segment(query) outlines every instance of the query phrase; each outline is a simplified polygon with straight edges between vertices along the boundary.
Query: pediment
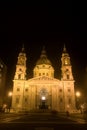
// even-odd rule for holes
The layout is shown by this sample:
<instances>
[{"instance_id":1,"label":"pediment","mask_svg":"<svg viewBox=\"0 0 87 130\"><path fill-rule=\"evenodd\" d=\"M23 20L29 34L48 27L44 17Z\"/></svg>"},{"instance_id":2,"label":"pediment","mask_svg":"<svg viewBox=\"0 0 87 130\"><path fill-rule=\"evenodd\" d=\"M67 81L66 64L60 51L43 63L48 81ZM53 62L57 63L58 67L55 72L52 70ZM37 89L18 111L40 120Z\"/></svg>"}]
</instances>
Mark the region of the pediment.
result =
<instances>
[{"instance_id":1,"label":"pediment","mask_svg":"<svg viewBox=\"0 0 87 130\"><path fill-rule=\"evenodd\" d=\"M53 78L46 76L38 76L40 77L36 77L28 80L28 82L35 82L42 83L40 82L50 83L59 82L61 81L55 78Z\"/></svg>"}]
</instances>

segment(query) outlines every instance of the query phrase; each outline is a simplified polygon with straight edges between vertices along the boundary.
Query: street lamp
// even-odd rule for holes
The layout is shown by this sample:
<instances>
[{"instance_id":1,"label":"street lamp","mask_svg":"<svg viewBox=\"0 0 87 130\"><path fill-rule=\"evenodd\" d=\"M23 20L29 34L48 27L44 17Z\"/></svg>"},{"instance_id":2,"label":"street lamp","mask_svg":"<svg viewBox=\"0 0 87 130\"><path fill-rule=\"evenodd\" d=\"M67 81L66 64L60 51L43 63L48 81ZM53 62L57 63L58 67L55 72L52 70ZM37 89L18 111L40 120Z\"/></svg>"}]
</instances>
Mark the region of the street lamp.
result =
<instances>
[{"instance_id":1,"label":"street lamp","mask_svg":"<svg viewBox=\"0 0 87 130\"><path fill-rule=\"evenodd\" d=\"M80 99L79 101L81 94L78 90L76 93L76 105L77 109L80 109Z\"/></svg>"},{"instance_id":2,"label":"street lamp","mask_svg":"<svg viewBox=\"0 0 87 130\"><path fill-rule=\"evenodd\" d=\"M78 97L78 99L81 95L81 94L78 90L76 93L76 97Z\"/></svg>"},{"instance_id":3,"label":"street lamp","mask_svg":"<svg viewBox=\"0 0 87 130\"><path fill-rule=\"evenodd\" d=\"M8 95L9 99L9 102L8 107L10 113L11 104L12 98L12 92L9 92Z\"/></svg>"},{"instance_id":4,"label":"street lamp","mask_svg":"<svg viewBox=\"0 0 87 130\"><path fill-rule=\"evenodd\" d=\"M8 95L10 98L12 96L12 92L9 92Z\"/></svg>"}]
</instances>

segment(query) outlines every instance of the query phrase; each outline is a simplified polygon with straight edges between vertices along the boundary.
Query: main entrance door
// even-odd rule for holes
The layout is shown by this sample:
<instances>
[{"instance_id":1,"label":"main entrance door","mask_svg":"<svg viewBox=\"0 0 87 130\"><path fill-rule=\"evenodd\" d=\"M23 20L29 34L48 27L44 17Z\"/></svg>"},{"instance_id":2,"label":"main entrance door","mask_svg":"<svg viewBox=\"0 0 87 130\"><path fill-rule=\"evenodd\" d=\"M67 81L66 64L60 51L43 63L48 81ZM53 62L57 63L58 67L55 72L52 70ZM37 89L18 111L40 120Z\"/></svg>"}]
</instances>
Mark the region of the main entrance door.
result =
<instances>
[{"instance_id":1,"label":"main entrance door","mask_svg":"<svg viewBox=\"0 0 87 130\"><path fill-rule=\"evenodd\" d=\"M46 99L45 95L41 97L40 105L39 108L42 109L48 109L47 99Z\"/></svg>"},{"instance_id":2,"label":"main entrance door","mask_svg":"<svg viewBox=\"0 0 87 130\"><path fill-rule=\"evenodd\" d=\"M46 89L44 88L42 88L39 94L40 94L40 103L39 108L42 109L48 109L48 102L47 104L48 97L48 93Z\"/></svg>"}]
</instances>

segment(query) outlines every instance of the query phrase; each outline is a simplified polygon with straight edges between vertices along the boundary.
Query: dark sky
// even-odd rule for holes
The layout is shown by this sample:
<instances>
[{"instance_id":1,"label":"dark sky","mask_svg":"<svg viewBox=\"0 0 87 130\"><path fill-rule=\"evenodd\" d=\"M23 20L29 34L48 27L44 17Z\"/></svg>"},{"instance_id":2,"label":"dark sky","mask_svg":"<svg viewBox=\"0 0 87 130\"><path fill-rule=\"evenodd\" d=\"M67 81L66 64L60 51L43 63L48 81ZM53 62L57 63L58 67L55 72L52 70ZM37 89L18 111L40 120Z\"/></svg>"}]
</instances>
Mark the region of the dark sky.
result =
<instances>
[{"instance_id":1,"label":"dark sky","mask_svg":"<svg viewBox=\"0 0 87 130\"><path fill-rule=\"evenodd\" d=\"M55 69L55 77L59 78L60 80L60 72L61 56L64 43L66 44L67 51L69 52L71 59L72 66L74 78L76 82L75 84L79 88L87 90L85 83L86 81L86 76L87 56L87 46L86 48L87 40L87 29L86 12L84 8L81 11L81 8L74 5L73 7L72 2L70 3L63 4L56 6L57 7L51 5L47 6L16 6L9 8L2 7L0 10L0 56L1 58L7 66L8 68L8 77L7 75L8 83L7 85L8 87L12 85L12 80L14 75L15 65L17 61L17 57L19 53L21 50L22 44L24 43L27 56L27 58L28 76L31 77L32 75L32 71L34 67L36 62L40 56L41 51L44 44L46 49L48 58L50 59Z\"/></svg>"}]
</instances>

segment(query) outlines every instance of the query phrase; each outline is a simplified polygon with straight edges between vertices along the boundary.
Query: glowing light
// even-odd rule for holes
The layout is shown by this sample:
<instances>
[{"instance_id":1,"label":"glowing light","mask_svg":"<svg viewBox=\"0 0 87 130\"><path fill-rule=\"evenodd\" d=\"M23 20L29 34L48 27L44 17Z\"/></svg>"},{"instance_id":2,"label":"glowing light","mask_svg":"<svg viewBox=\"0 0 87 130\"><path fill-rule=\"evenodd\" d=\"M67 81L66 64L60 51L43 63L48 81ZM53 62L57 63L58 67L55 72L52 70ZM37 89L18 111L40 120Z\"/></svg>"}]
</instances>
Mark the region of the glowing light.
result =
<instances>
[{"instance_id":1,"label":"glowing light","mask_svg":"<svg viewBox=\"0 0 87 130\"><path fill-rule=\"evenodd\" d=\"M10 92L9 91L8 96L12 96L12 92Z\"/></svg>"},{"instance_id":2,"label":"glowing light","mask_svg":"<svg viewBox=\"0 0 87 130\"><path fill-rule=\"evenodd\" d=\"M46 100L46 97L44 96L43 95L41 99L43 100Z\"/></svg>"},{"instance_id":3,"label":"glowing light","mask_svg":"<svg viewBox=\"0 0 87 130\"><path fill-rule=\"evenodd\" d=\"M81 94L78 90L78 92L76 92L76 96L79 97L81 96Z\"/></svg>"}]
</instances>

